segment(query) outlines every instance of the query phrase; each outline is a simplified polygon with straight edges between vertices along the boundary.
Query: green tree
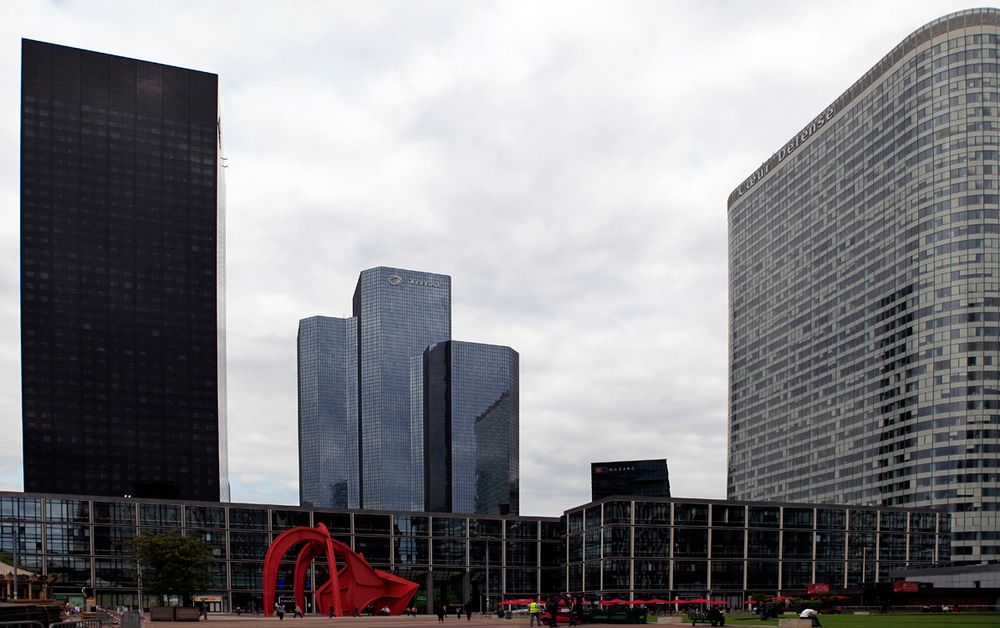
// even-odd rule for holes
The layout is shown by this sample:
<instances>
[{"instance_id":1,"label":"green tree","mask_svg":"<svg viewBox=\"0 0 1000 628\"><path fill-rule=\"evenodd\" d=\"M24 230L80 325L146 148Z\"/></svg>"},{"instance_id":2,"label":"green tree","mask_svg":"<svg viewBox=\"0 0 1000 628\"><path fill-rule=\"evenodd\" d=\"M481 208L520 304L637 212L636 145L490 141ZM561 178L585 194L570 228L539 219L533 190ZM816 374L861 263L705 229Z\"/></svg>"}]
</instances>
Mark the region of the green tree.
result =
<instances>
[{"instance_id":1,"label":"green tree","mask_svg":"<svg viewBox=\"0 0 1000 628\"><path fill-rule=\"evenodd\" d=\"M164 595L178 595L184 605L189 603L193 595L204 591L212 585L211 568L211 551L201 538L190 536L184 536L178 533L163 533L159 534L141 534L131 540L132 549L141 570L142 588L161 600Z\"/></svg>"}]
</instances>

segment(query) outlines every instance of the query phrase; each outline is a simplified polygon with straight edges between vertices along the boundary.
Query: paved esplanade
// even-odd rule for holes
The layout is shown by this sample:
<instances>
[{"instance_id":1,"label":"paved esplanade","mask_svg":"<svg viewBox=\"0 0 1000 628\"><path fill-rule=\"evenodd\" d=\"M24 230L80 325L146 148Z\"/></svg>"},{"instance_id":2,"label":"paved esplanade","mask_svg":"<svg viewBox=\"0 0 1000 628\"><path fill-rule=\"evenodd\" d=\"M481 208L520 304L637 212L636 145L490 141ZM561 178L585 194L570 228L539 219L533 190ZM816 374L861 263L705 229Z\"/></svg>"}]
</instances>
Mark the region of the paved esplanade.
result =
<instances>
[{"instance_id":1,"label":"paved esplanade","mask_svg":"<svg viewBox=\"0 0 1000 628\"><path fill-rule=\"evenodd\" d=\"M460 628L464 626L479 628L495 627L500 628L521 628L528 625L528 617L521 614L510 620L473 613L471 620L467 620L464 615L459 620L453 614L446 617L443 623L438 622L436 615L400 616L385 617L381 616L339 617L331 619L326 616L308 615L303 618L294 618L290 613L286 613L284 620L258 615L243 614L239 616L221 613L217 614L209 613L208 623L212 624L213 628L251 628L258 625L266 625L270 627L293 628L428 628L434 626L446 626L452 628ZM658 624L681 624L685 614L658 617ZM179 627L178 622L157 622L147 621L144 625L169 626ZM751 628L759 624L740 621L740 627ZM568 626L566 622L560 622L560 628Z\"/></svg>"},{"instance_id":2,"label":"paved esplanade","mask_svg":"<svg viewBox=\"0 0 1000 628\"><path fill-rule=\"evenodd\" d=\"M208 622L216 628L250 628L256 625L267 625L273 627L288 624L288 628L330 628L352 626L356 628L424 628L441 625L435 615L401 616L382 616L336 617L332 619L324 615L308 615L303 618L294 618L291 613L287 613L282 621L275 616L267 617L260 615L243 614L239 616L228 614L209 614ZM447 616L444 623L454 628L464 625L480 627L492 626L512 628L513 626L528 625L527 617L510 620L502 619L495 616L486 617L474 612L471 620L467 620L464 615L460 621L454 614ZM177 622L147 622L145 624L168 625L178 626Z\"/></svg>"}]
</instances>

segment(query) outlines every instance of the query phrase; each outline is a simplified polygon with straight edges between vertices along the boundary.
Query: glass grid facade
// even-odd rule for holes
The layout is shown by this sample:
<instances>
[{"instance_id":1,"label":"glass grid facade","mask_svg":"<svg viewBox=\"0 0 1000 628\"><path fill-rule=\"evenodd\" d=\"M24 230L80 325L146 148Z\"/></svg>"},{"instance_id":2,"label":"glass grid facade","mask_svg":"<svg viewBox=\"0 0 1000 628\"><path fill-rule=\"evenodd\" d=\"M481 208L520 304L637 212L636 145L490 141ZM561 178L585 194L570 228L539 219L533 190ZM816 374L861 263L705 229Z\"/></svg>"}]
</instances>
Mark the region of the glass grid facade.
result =
<instances>
[{"instance_id":1,"label":"glass grid facade","mask_svg":"<svg viewBox=\"0 0 1000 628\"><path fill-rule=\"evenodd\" d=\"M508 347L451 341L451 284L448 276L378 266L361 272L354 298L354 317L346 319L317 316L300 320L298 342L300 504L310 506L492 514L518 513L518 354Z\"/></svg>"},{"instance_id":2,"label":"glass grid facade","mask_svg":"<svg viewBox=\"0 0 1000 628\"><path fill-rule=\"evenodd\" d=\"M99 605L137 604L136 587L132 579L134 563L127 542L137 534L172 531L201 537L212 550L215 587L206 593L220 595L224 601L212 610L261 608L262 560L274 536L294 526L326 525L332 536L363 554L374 566L412 580L421 586L415 602L424 611L436 602L461 603L471 599L476 608L484 608L487 570L492 600L566 592L605 597L729 596L734 600L749 592L796 593L813 583L829 584L832 591L857 590L860 583L887 582L889 572L949 560L951 515L930 510L652 498L592 502L567 511L562 518L359 511L267 505L178 502L0 492L0 552L12 557L16 543L19 566L40 574L61 576L51 592L62 599L79 595L81 587L94 588ZM325 563L318 561L309 573L307 600L327 578ZM278 594L291 595L291 579L287 574ZM283 573L292 570L295 552L289 552Z\"/></svg>"},{"instance_id":3,"label":"glass grid facade","mask_svg":"<svg viewBox=\"0 0 1000 628\"><path fill-rule=\"evenodd\" d=\"M21 320L24 477L27 490L83 494L136 495L209 500L229 499L225 444L224 263L224 191L220 183L218 77L210 74L23 39L21 113Z\"/></svg>"},{"instance_id":4,"label":"glass grid facade","mask_svg":"<svg viewBox=\"0 0 1000 628\"><path fill-rule=\"evenodd\" d=\"M444 275L383 267L378 267L361 272L354 297L354 316L358 319L359 343L360 499L364 508L421 510L412 488L413 474L410 397L411 357L420 355L430 345L451 339L451 277Z\"/></svg>"},{"instance_id":5,"label":"glass grid facade","mask_svg":"<svg viewBox=\"0 0 1000 628\"><path fill-rule=\"evenodd\" d=\"M728 498L891 506L931 506L954 513L954 560L988 560L1000 555L1000 207L1000 11L977 8L946 16L914 32L738 187L729 200L730 342ZM894 545L896 536L874 537L870 540ZM709 573L686 576L698 582Z\"/></svg>"},{"instance_id":6,"label":"glass grid facade","mask_svg":"<svg viewBox=\"0 0 1000 628\"><path fill-rule=\"evenodd\" d=\"M950 515L929 510L906 510L669 499L629 500L613 499L590 503L567 511L563 519L566 538L566 590L575 595L634 598L685 596L729 597L736 605L747 592L801 594L809 584L829 584L831 592L858 588L864 583L889 582L888 572L905 567L921 567L948 560L950 548Z\"/></svg>"},{"instance_id":7,"label":"glass grid facade","mask_svg":"<svg viewBox=\"0 0 1000 628\"><path fill-rule=\"evenodd\" d=\"M455 341L430 346L423 355L423 406L415 409L423 421L423 468L425 480L425 507L427 511L487 514L517 514L519 510L519 380L519 354L510 347Z\"/></svg>"},{"instance_id":8,"label":"glass grid facade","mask_svg":"<svg viewBox=\"0 0 1000 628\"><path fill-rule=\"evenodd\" d=\"M359 504L358 470L357 359L357 320L318 316L300 320L298 335L298 414L300 503L305 506L322 506L342 508L357 508Z\"/></svg>"},{"instance_id":9,"label":"glass grid facade","mask_svg":"<svg viewBox=\"0 0 1000 628\"><path fill-rule=\"evenodd\" d=\"M78 596L82 587L95 588L98 605L137 604L133 559L126 541L141 533L172 531L202 537L212 550L215 587L206 593L221 595L224 601L212 610L259 609L262 602L262 561L270 543L277 534L294 526L326 525L333 536L363 554L375 567L405 577L421 585L416 602L424 613L438 600L448 603L485 603L487 551L489 552L490 597L535 595L560 591L558 558L562 552L561 524L557 518L485 517L300 508L284 506L153 501L0 493L0 552L13 556L16 537L18 565L34 572L61 576L51 592L62 598ZM318 561L308 575L308 601L317 587L328 579L325 563ZM279 595L291 595L291 578L286 575L283 587L279 582ZM288 574L294 565L295 552L286 554Z\"/></svg>"}]
</instances>

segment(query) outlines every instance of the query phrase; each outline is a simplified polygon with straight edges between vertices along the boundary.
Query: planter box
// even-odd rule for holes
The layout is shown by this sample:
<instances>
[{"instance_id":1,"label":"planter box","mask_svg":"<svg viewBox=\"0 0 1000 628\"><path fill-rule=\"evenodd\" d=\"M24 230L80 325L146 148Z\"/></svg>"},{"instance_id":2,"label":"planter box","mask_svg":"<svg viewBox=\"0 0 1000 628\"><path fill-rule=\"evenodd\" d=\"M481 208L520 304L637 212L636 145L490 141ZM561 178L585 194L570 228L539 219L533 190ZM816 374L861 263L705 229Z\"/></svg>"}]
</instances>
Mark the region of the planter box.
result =
<instances>
[{"instance_id":1,"label":"planter box","mask_svg":"<svg viewBox=\"0 0 1000 628\"><path fill-rule=\"evenodd\" d=\"M151 621L173 621L173 607L163 606L150 606L149 609Z\"/></svg>"},{"instance_id":2,"label":"planter box","mask_svg":"<svg viewBox=\"0 0 1000 628\"><path fill-rule=\"evenodd\" d=\"M150 621L183 621L198 622L200 615L200 610L196 607L170 606L150 606Z\"/></svg>"},{"instance_id":3,"label":"planter box","mask_svg":"<svg viewBox=\"0 0 1000 628\"><path fill-rule=\"evenodd\" d=\"M174 608L174 621L184 621L197 622L200 617L200 609L196 607L186 607L178 606Z\"/></svg>"}]
</instances>

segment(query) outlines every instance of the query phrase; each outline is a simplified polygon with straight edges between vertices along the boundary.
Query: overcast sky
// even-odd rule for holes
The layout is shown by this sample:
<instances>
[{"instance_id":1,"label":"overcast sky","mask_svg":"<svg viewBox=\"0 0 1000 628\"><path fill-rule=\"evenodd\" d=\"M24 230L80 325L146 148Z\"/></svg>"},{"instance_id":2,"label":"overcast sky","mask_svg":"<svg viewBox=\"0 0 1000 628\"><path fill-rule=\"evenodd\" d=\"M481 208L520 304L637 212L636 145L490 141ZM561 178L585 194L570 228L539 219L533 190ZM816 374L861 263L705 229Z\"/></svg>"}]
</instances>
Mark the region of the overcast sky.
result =
<instances>
[{"instance_id":1,"label":"overcast sky","mask_svg":"<svg viewBox=\"0 0 1000 628\"><path fill-rule=\"evenodd\" d=\"M141 2L21 2L4 3L0 31L0 385L0 490L22 490L21 451L18 236L20 40L27 37L219 74L228 194L226 235L228 332L229 458L233 501L297 504L296 337L298 319L315 315L348 316L359 271L385 265L450 274L453 280L453 331L455 339L508 345L520 352L521 514L554 515L589 500L589 461L667 457L674 496L724 498L726 482L727 350L727 196L735 186L910 32L946 13L976 5L943 1L754 1L378 2Z\"/></svg>"}]
</instances>

